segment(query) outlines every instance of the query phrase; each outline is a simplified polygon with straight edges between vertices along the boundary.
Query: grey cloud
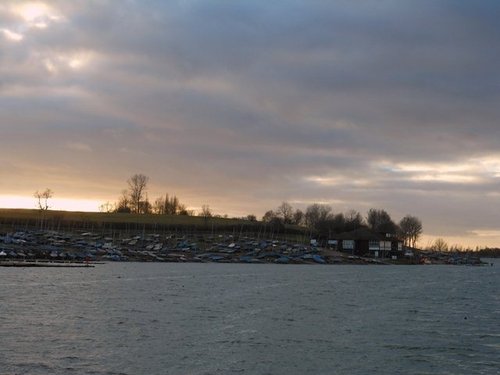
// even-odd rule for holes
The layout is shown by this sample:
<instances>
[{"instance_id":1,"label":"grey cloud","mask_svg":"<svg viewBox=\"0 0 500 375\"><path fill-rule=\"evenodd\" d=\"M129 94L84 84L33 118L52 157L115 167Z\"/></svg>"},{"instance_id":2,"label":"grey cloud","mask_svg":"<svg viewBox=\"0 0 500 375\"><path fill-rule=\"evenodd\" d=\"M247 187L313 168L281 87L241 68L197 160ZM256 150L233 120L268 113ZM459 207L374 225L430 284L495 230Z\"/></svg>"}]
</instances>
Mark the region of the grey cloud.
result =
<instances>
[{"instance_id":1,"label":"grey cloud","mask_svg":"<svg viewBox=\"0 0 500 375\"><path fill-rule=\"evenodd\" d=\"M500 8L495 1L367 1L357 2L291 1L287 2L121 1L91 1L50 1L67 18L43 30L25 30L24 40L13 44L0 36L0 129L7 145L0 153L0 159L9 159L13 150L24 149L20 165L27 165L43 153L49 165L64 166L64 172L76 179L79 174L68 166L75 166L88 178L114 184L141 170L154 180L152 195L171 188L195 205L213 202L223 211L260 213L285 199L299 202L326 201L337 202L339 210L351 206L357 209L386 206L397 215L415 212L437 229L456 235L477 224L499 218L492 209L494 198L482 201L476 197L498 189L498 180L486 175L482 184L463 184L413 180L414 174L382 170L383 163L462 163L472 158L497 154L500 136L498 99L500 78L498 74L500 27L496 19ZM88 52L90 64L78 70L67 67L71 59ZM0 19L8 28L20 29L19 19L3 11ZM68 152L67 144L85 145L93 152ZM58 73L49 73L46 58L60 63ZM310 177L332 178L331 185L314 182ZM436 218L453 217L446 226ZM7 173L23 175L21 167ZM53 145L54 138L60 139L60 148ZM414 207L415 195L423 202ZM109 197L110 189L102 189L102 194ZM476 206L475 215L466 214Z\"/></svg>"}]
</instances>

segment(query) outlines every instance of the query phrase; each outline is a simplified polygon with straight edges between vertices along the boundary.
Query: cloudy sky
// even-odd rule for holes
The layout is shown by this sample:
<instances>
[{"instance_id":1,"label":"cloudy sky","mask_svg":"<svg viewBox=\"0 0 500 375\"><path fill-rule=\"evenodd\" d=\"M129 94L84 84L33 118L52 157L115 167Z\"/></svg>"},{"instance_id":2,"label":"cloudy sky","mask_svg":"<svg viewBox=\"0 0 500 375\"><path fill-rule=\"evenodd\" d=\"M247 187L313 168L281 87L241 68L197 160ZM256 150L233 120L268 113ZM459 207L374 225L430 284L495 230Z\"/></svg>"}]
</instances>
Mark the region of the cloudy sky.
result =
<instances>
[{"instance_id":1,"label":"cloudy sky","mask_svg":"<svg viewBox=\"0 0 500 375\"><path fill-rule=\"evenodd\" d=\"M151 200L166 192L173 193L194 209L208 203L216 213L240 216L252 213L258 216L286 200L299 209L315 202L331 204L336 213L356 209L365 214L369 208L385 208L396 221L408 213L422 218L427 242L438 236L469 245L500 245L500 30L498 1L425 0L313 1L84 0L32 2L2 0L0 10L0 206L34 207L33 192L48 187L55 191L54 208L98 209L99 202L116 200L131 174L142 173L150 177L149 196Z\"/></svg>"}]
</instances>

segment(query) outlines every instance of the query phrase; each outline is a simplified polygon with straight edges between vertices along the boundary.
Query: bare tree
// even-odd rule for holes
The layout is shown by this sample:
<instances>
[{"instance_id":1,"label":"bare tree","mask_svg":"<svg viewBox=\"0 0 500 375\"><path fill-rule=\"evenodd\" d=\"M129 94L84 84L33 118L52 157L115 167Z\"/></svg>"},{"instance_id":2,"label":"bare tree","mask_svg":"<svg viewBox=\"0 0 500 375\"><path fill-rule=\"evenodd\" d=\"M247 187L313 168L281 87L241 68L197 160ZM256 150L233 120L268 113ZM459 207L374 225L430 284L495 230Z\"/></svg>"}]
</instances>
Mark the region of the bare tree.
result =
<instances>
[{"instance_id":1,"label":"bare tree","mask_svg":"<svg viewBox=\"0 0 500 375\"><path fill-rule=\"evenodd\" d=\"M247 215L244 219L251 222L256 222L257 220L257 219L256 215L252 214L248 214L250 215Z\"/></svg>"},{"instance_id":2,"label":"bare tree","mask_svg":"<svg viewBox=\"0 0 500 375\"><path fill-rule=\"evenodd\" d=\"M263 222L268 223L277 218L277 217L276 213L272 210L268 210L263 216L262 219Z\"/></svg>"},{"instance_id":3,"label":"bare tree","mask_svg":"<svg viewBox=\"0 0 500 375\"><path fill-rule=\"evenodd\" d=\"M302 225L304 220L304 212L299 209L298 209L294 212L293 216L293 220L292 223L296 225Z\"/></svg>"},{"instance_id":4,"label":"bare tree","mask_svg":"<svg viewBox=\"0 0 500 375\"><path fill-rule=\"evenodd\" d=\"M165 200L163 196L156 198L153 204L152 209L153 213L158 214L164 214L165 212Z\"/></svg>"},{"instance_id":5,"label":"bare tree","mask_svg":"<svg viewBox=\"0 0 500 375\"><path fill-rule=\"evenodd\" d=\"M183 216L194 216L194 211L192 210L188 210L185 204L180 204L179 203L178 210L177 214Z\"/></svg>"},{"instance_id":6,"label":"bare tree","mask_svg":"<svg viewBox=\"0 0 500 375\"><path fill-rule=\"evenodd\" d=\"M53 197L53 191L51 191L48 187L46 190L42 192L36 191L33 196L37 199L37 205L40 210L45 211L49 209L48 200Z\"/></svg>"},{"instance_id":7,"label":"bare tree","mask_svg":"<svg viewBox=\"0 0 500 375\"><path fill-rule=\"evenodd\" d=\"M357 211L353 209L351 209L344 214L344 227L346 231L351 231L359 228L363 226L364 225L364 221L362 215Z\"/></svg>"},{"instance_id":8,"label":"bare tree","mask_svg":"<svg viewBox=\"0 0 500 375\"><path fill-rule=\"evenodd\" d=\"M138 213L145 214L150 214L152 210L152 206L149 201L147 194L146 195L145 199L140 201L139 204L139 209Z\"/></svg>"},{"instance_id":9,"label":"bare tree","mask_svg":"<svg viewBox=\"0 0 500 375\"><path fill-rule=\"evenodd\" d=\"M118 213L129 213L131 212L130 203L129 192L126 189L122 190L121 195L116 205L116 210L114 210Z\"/></svg>"},{"instance_id":10,"label":"bare tree","mask_svg":"<svg viewBox=\"0 0 500 375\"><path fill-rule=\"evenodd\" d=\"M129 194L132 206L133 211L137 213L141 213L141 202L143 199L147 188L147 184L150 178L142 174L135 174L129 179L127 181L129 188Z\"/></svg>"},{"instance_id":11,"label":"bare tree","mask_svg":"<svg viewBox=\"0 0 500 375\"><path fill-rule=\"evenodd\" d=\"M399 224L400 232L402 238L404 242L407 246L415 247L418 240L423 231L422 223L418 218L407 214L404 218L402 218Z\"/></svg>"},{"instance_id":12,"label":"bare tree","mask_svg":"<svg viewBox=\"0 0 500 375\"><path fill-rule=\"evenodd\" d=\"M166 194L165 199L165 214L170 215L174 215L179 214L180 210L180 205L179 200L174 194L170 199L168 194Z\"/></svg>"},{"instance_id":13,"label":"bare tree","mask_svg":"<svg viewBox=\"0 0 500 375\"><path fill-rule=\"evenodd\" d=\"M282 202L282 204L277 208L276 213L283 221L284 224L291 224L293 220L294 213L293 208L288 202Z\"/></svg>"},{"instance_id":14,"label":"bare tree","mask_svg":"<svg viewBox=\"0 0 500 375\"><path fill-rule=\"evenodd\" d=\"M99 211L105 213L109 213L113 212L115 208L113 204L111 202L107 201L99 206Z\"/></svg>"},{"instance_id":15,"label":"bare tree","mask_svg":"<svg viewBox=\"0 0 500 375\"><path fill-rule=\"evenodd\" d=\"M207 219L213 216L212 212L209 206L210 205L202 205L202 208L199 215L200 216L206 219Z\"/></svg>"},{"instance_id":16,"label":"bare tree","mask_svg":"<svg viewBox=\"0 0 500 375\"><path fill-rule=\"evenodd\" d=\"M443 252L448 251L448 246L447 242L443 239L441 238L439 238L435 240L432 246L432 250L439 252Z\"/></svg>"},{"instance_id":17,"label":"bare tree","mask_svg":"<svg viewBox=\"0 0 500 375\"><path fill-rule=\"evenodd\" d=\"M317 229L321 226L323 226L325 222L331 219L331 213L332 209L329 205L316 204L312 204L306 208L305 218L305 222L308 227L312 229Z\"/></svg>"}]
</instances>

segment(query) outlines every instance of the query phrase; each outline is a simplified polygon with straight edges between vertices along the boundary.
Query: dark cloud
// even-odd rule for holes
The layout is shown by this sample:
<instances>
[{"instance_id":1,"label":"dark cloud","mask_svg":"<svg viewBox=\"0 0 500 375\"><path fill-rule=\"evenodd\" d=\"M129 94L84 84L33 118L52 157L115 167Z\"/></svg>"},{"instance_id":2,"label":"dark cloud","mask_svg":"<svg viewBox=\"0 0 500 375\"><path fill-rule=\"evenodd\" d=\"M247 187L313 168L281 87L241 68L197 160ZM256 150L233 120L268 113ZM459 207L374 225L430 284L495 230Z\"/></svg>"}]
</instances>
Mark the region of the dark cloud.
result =
<instances>
[{"instance_id":1,"label":"dark cloud","mask_svg":"<svg viewBox=\"0 0 500 375\"><path fill-rule=\"evenodd\" d=\"M500 40L499 5L494 1L337 1L236 2L170 1L60 1L47 1L48 8L36 20L25 20L16 11L22 2L5 2L0 8L0 122L3 145L0 156L6 166L2 173L2 188L5 195L24 189L28 193L44 183L74 196L94 190L94 198L113 200L130 174L141 171L152 177L151 195L173 190L195 207L208 202L222 212L259 214L287 199L301 207L316 201L331 202L338 211L353 208L365 211L371 207L384 207L398 217L410 212L421 216L430 235L471 236L471 230L491 229L491 223L500 219L495 211L500 174L499 84ZM45 28L34 25L38 21L47 23ZM11 32L23 37L14 41Z\"/></svg>"}]
</instances>

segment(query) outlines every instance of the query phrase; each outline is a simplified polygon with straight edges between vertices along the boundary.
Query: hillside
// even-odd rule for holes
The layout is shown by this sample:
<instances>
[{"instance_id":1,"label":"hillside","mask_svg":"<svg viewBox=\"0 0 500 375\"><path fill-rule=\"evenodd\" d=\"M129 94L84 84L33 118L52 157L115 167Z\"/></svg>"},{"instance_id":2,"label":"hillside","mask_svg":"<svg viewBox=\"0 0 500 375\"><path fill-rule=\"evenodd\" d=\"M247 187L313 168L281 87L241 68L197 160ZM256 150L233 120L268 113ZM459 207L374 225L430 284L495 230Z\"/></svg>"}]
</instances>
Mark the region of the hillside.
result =
<instances>
[{"instance_id":1,"label":"hillside","mask_svg":"<svg viewBox=\"0 0 500 375\"><path fill-rule=\"evenodd\" d=\"M258 233L272 237L279 236L283 237L308 238L308 232L305 228L291 225L281 226L272 225L258 221L250 221L241 219L212 217L207 218L192 216L118 213L75 212L67 211L45 211L25 209L0 209L0 228L5 231L29 229L76 231L125 232L135 232L139 231L154 232L163 232L172 231L188 233L193 232L212 232L217 233L222 232L226 233L230 232L242 234Z\"/></svg>"}]
</instances>

